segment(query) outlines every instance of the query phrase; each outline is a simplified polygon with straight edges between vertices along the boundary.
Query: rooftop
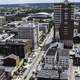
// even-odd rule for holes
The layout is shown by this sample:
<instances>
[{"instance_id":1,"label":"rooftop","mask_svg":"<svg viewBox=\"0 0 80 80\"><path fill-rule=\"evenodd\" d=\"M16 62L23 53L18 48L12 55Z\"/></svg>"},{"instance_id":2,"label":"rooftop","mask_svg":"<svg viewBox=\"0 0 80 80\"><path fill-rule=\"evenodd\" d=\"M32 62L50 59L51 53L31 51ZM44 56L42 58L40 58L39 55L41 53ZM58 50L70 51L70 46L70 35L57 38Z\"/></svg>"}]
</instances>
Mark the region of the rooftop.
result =
<instances>
[{"instance_id":1,"label":"rooftop","mask_svg":"<svg viewBox=\"0 0 80 80\"><path fill-rule=\"evenodd\" d=\"M40 13L35 13L38 14L47 15L51 15L49 13L43 12L38 12Z\"/></svg>"},{"instance_id":2,"label":"rooftop","mask_svg":"<svg viewBox=\"0 0 80 80\"><path fill-rule=\"evenodd\" d=\"M16 60L17 58L17 56L13 54L10 55L5 57L4 59L11 58Z\"/></svg>"},{"instance_id":3,"label":"rooftop","mask_svg":"<svg viewBox=\"0 0 80 80\"><path fill-rule=\"evenodd\" d=\"M67 49L61 49L58 51L60 56L63 56L68 57L69 55L69 50Z\"/></svg>"},{"instance_id":4,"label":"rooftop","mask_svg":"<svg viewBox=\"0 0 80 80\"><path fill-rule=\"evenodd\" d=\"M33 18L38 18L36 17L41 18L41 17L44 18L50 17L50 14L45 12L41 12L39 13L35 13L30 16Z\"/></svg>"},{"instance_id":5,"label":"rooftop","mask_svg":"<svg viewBox=\"0 0 80 80\"><path fill-rule=\"evenodd\" d=\"M11 39L4 41L0 41L1 46L2 45L8 44L12 44L15 45L13 44L18 45L25 45L31 41L30 39Z\"/></svg>"},{"instance_id":6,"label":"rooftop","mask_svg":"<svg viewBox=\"0 0 80 80\"><path fill-rule=\"evenodd\" d=\"M5 16L0 16L0 18L5 18Z\"/></svg>"},{"instance_id":7,"label":"rooftop","mask_svg":"<svg viewBox=\"0 0 80 80\"><path fill-rule=\"evenodd\" d=\"M66 80L68 79L68 68L69 68L69 64L67 60L69 59L69 49L63 49L63 44L62 43L58 43L58 42L51 44L50 47L47 49L47 51L46 51L46 55L45 55L46 56L46 55L50 55L52 56L55 55L56 52L57 51L57 54L59 54L59 55L57 55L58 57L59 58L58 63L55 64L55 66L53 65L53 66L55 69L51 68L50 70L49 68L45 68L42 65L41 70L38 73L37 77L41 77L41 78L51 78L51 79L58 79L59 78L58 67L61 67L62 71L60 76L61 76L61 79ZM47 64L44 64L44 66ZM59 65L59 64L61 64ZM55 67L55 66L57 66ZM64 69L63 68L64 67ZM63 70L65 70L63 71ZM61 63L60 62L61 62ZM48 65L47 65L48 66Z\"/></svg>"},{"instance_id":8,"label":"rooftop","mask_svg":"<svg viewBox=\"0 0 80 80\"><path fill-rule=\"evenodd\" d=\"M43 69L39 71L37 77L42 78L57 79L59 78L59 76L58 71L56 70L44 69ZM65 71L61 73L61 75L60 79L66 80L67 78L68 80L68 71L66 69Z\"/></svg>"},{"instance_id":9,"label":"rooftop","mask_svg":"<svg viewBox=\"0 0 80 80\"><path fill-rule=\"evenodd\" d=\"M12 24L16 25L20 25L18 24L22 23L22 21L14 21L7 24L10 25L14 25Z\"/></svg>"},{"instance_id":10,"label":"rooftop","mask_svg":"<svg viewBox=\"0 0 80 80\"><path fill-rule=\"evenodd\" d=\"M35 28L37 26L35 24L31 23L25 23L27 22L23 23L19 26L17 27L22 28Z\"/></svg>"},{"instance_id":11,"label":"rooftop","mask_svg":"<svg viewBox=\"0 0 80 80\"><path fill-rule=\"evenodd\" d=\"M51 55L49 56L54 55L55 55L57 50L57 48L52 48L50 49L49 49L46 55Z\"/></svg>"},{"instance_id":12,"label":"rooftop","mask_svg":"<svg viewBox=\"0 0 80 80\"><path fill-rule=\"evenodd\" d=\"M38 73L37 77L50 78L54 79L53 78L57 79L59 76L58 77L58 72L55 70L50 70L46 69L48 70L40 70Z\"/></svg>"}]
</instances>

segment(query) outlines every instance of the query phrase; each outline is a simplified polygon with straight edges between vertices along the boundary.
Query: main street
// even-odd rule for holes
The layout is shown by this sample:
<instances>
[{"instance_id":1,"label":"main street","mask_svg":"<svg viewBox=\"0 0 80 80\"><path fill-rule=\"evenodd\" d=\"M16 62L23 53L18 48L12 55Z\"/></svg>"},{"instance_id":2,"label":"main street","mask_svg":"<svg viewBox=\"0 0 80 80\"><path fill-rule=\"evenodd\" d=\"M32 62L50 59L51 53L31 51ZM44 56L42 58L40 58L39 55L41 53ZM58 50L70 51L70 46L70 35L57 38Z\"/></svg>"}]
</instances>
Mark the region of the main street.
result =
<instances>
[{"instance_id":1,"label":"main street","mask_svg":"<svg viewBox=\"0 0 80 80\"><path fill-rule=\"evenodd\" d=\"M29 80L32 75L33 71L36 70L37 65L38 65L41 60L44 53L44 51L41 51L35 60L33 64L30 69L29 73L28 73L26 78L25 79L25 80Z\"/></svg>"},{"instance_id":2,"label":"main street","mask_svg":"<svg viewBox=\"0 0 80 80\"><path fill-rule=\"evenodd\" d=\"M15 80L29 80L29 79L31 77L34 70L34 71L41 60L44 53L44 51L40 49L40 47L36 51L34 51L34 54L36 52L37 53L35 59L34 58L29 68L29 66L22 75L18 75L17 78ZM46 46L48 44L52 42L52 39L53 39L53 27L49 33L49 34L47 34L46 38L44 40L42 43L41 46ZM13 80L14 80L14 79Z\"/></svg>"},{"instance_id":3,"label":"main street","mask_svg":"<svg viewBox=\"0 0 80 80\"><path fill-rule=\"evenodd\" d=\"M27 74L27 76L25 73L26 77L25 80L29 80L29 79L32 75L32 73L36 68L38 64L41 60L44 53L44 51L40 51L39 53L38 51L38 55L32 65ZM50 32L46 37L42 44L42 46L49 44L52 40L53 38L53 27ZM23 80L25 79L20 79Z\"/></svg>"}]
</instances>

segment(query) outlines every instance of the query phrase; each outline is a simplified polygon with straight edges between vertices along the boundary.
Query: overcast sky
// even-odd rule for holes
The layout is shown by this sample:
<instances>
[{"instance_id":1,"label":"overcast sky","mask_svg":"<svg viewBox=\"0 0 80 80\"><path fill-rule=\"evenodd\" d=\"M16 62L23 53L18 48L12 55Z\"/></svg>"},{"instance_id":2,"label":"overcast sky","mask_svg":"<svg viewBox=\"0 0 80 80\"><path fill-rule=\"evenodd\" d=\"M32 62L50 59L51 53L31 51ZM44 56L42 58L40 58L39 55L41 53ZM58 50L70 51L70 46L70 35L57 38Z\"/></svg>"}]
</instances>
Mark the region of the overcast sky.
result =
<instances>
[{"instance_id":1,"label":"overcast sky","mask_svg":"<svg viewBox=\"0 0 80 80\"><path fill-rule=\"evenodd\" d=\"M0 4L10 4L23 3L51 3L55 1L56 2L57 1L58 2L65 1L63 0L0 0ZM70 0L68 1L73 1L80 2L80 0Z\"/></svg>"}]
</instances>

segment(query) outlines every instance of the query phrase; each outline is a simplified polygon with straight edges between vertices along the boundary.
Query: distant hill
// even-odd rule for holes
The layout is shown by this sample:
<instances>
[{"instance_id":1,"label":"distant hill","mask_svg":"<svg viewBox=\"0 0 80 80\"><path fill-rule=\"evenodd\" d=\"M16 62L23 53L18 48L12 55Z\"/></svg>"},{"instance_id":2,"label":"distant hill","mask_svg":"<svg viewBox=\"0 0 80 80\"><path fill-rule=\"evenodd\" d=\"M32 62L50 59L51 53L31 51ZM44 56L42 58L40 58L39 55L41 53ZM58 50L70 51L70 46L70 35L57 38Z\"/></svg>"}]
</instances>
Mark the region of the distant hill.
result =
<instances>
[{"instance_id":1,"label":"distant hill","mask_svg":"<svg viewBox=\"0 0 80 80\"><path fill-rule=\"evenodd\" d=\"M7 8L20 7L31 8L36 7L45 8L50 7L54 4L50 3L26 3L24 4L10 4L0 5L0 7L4 7L5 8L6 7Z\"/></svg>"},{"instance_id":2,"label":"distant hill","mask_svg":"<svg viewBox=\"0 0 80 80\"><path fill-rule=\"evenodd\" d=\"M80 7L80 2L75 2L77 3L74 3L76 7Z\"/></svg>"},{"instance_id":3,"label":"distant hill","mask_svg":"<svg viewBox=\"0 0 80 80\"><path fill-rule=\"evenodd\" d=\"M53 7L54 3L25 3L23 4L10 4L0 5L0 7L9 8L14 8L16 7L21 8L19 7L26 8L44 8ZM79 7L80 7L80 2L75 2L74 4Z\"/></svg>"}]
</instances>

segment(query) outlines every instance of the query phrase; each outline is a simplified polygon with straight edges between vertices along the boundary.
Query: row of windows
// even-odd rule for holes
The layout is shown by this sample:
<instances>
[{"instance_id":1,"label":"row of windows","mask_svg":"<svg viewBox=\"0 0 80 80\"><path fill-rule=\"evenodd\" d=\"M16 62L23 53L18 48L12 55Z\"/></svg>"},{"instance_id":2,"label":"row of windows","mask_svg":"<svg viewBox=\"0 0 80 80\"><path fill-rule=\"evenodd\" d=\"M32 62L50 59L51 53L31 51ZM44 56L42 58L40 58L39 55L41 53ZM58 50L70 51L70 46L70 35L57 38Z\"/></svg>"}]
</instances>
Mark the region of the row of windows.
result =
<instances>
[{"instance_id":1,"label":"row of windows","mask_svg":"<svg viewBox=\"0 0 80 80\"><path fill-rule=\"evenodd\" d=\"M54 58L46 58L45 62L49 64L52 64L54 60Z\"/></svg>"},{"instance_id":2,"label":"row of windows","mask_svg":"<svg viewBox=\"0 0 80 80\"><path fill-rule=\"evenodd\" d=\"M60 60L59 64L64 67L65 67L69 66L69 62L66 58L65 60L63 59L61 60Z\"/></svg>"}]
</instances>

